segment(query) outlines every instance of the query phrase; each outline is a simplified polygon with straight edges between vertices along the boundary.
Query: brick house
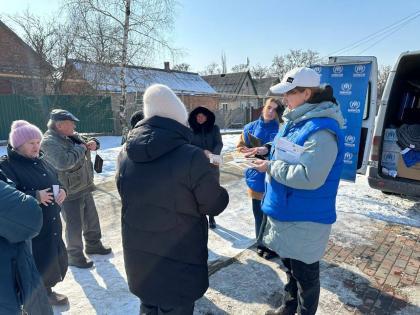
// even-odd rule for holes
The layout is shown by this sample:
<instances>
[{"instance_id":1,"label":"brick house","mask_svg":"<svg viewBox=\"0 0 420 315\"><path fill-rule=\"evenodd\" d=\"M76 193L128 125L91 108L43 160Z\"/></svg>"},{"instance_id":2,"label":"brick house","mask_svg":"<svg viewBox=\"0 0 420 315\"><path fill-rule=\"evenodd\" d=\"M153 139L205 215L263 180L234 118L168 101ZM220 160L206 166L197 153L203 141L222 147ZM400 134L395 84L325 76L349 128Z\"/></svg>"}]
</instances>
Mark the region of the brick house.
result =
<instances>
[{"instance_id":1,"label":"brick house","mask_svg":"<svg viewBox=\"0 0 420 315\"><path fill-rule=\"evenodd\" d=\"M49 90L50 76L55 69L47 62L6 25L0 21L0 94L44 95Z\"/></svg>"}]
</instances>

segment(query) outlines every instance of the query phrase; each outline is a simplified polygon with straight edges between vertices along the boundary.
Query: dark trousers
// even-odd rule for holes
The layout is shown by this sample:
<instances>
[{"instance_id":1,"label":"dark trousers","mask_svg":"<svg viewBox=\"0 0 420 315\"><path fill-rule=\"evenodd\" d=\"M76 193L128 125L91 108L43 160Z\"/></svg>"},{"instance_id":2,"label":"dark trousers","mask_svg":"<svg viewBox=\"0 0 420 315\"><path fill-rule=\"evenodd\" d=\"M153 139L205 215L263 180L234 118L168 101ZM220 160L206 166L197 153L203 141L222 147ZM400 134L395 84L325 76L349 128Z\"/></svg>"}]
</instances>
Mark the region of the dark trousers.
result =
<instances>
[{"instance_id":1,"label":"dark trousers","mask_svg":"<svg viewBox=\"0 0 420 315\"><path fill-rule=\"evenodd\" d=\"M172 307L162 307L141 303L140 310L140 315L193 315L194 307L194 301L193 303L185 305Z\"/></svg>"},{"instance_id":2,"label":"dark trousers","mask_svg":"<svg viewBox=\"0 0 420 315\"><path fill-rule=\"evenodd\" d=\"M261 227L262 224L263 216L264 215L261 209L261 200L253 199L252 200L252 207L255 223L255 230L256 238L258 239ZM261 243L257 241L257 245L259 245Z\"/></svg>"},{"instance_id":3,"label":"dark trousers","mask_svg":"<svg viewBox=\"0 0 420 315\"><path fill-rule=\"evenodd\" d=\"M286 258L282 258L283 265L286 266L287 282L284 288L285 292L285 295L283 299L283 304L289 308L296 309L296 312L300 315L311 315L315 314L318 306L320 292L319 267L319 261L311 264L306 264L298 260Z\"/></svg>"},{"instance_id":4,"label":"dark trousers","mask_svg":"<svg viewBox=\"0 0 420 315\"><path fill-rule=\"evenodd\" d=\"M91 191L74 200L64 201L62 208L62 213L66 226L65 233L68 255L72 257L79 257L83 256L83 246L82 233L87 244L94 246L101 240L101 230L97 211Z\"/></svg>"}]
</instances>

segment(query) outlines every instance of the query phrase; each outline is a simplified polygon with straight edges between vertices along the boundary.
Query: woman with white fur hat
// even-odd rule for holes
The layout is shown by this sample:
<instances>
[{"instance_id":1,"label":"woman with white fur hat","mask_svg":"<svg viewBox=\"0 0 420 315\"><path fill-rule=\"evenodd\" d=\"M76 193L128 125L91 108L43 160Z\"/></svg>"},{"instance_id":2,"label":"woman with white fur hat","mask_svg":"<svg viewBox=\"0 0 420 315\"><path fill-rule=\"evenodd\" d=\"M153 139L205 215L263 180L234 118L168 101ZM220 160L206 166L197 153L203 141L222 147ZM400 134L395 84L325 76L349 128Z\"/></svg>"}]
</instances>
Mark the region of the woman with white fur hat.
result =
<instances>
[{"instance_id":1,"label":"woman with white fur hat","mask_svg":"<svg viewBox=\"0 0 420 315\"><path fill-rule=\"evenodd\" d=\"M116 179L118 189L122 202L122 233L125 267L130 291L141 299L140 314L193 314L194 302L205 294L209 284L207 263L208 255L207 243L208 235L206 215L218 215L226 208L229 198L226 190L220 186L212 171L208 160L203 150L190 144L192 134L187 125L188 115L184 105L168 86L155 84L149 87L144 94L144 118L129 134L126 144L126 150L122 151Z\"/></svg>"},{"instance_id":2,"label":"woman with white fur hat","mask_svg":"<svg viewBox=\"0 0 420 315\"><path fill-rule=\"evenodd\" d=\"M270 88L271 94L281 96L287 107L283 115L284 122L272 144L270 152L269 147L259 147L254 149L254 154L269 154L271 160L260 160L255 162L257 171L266 172L266 190L261 209L266 214L267 219L260 235L264 244L279 254L286 269L288 281L285 286L285 293L281 307L275 310L270 310L266 314L276 315L301 314L316 314L320 292L319 261L325 252L332 225L336 220L336 211L335 202L343 163L344 145L342 129L344 121L340 109L333 96L332 88L320 86L320 77L312 68L300 67L289 71L280 83ZM284 140L303 147L303 153L294 160L285 155L282 145Z\"/></svg>"},{"instance_id":3,"label":"woman with white fur hat","mask_svg":"<svg viewBox=\"0 0 420 315\"><path fill-rule=\"evenodd\" d=\"M37 199L43 213L43 224L40 232L32 241L32 250L35 262L48 293L48 299L51 305L64 305L69 303L66 296L52 291L52 287L63 280L68 267L67 252L62 237L62 226L60 217L61 205L66 197L66 192L60 186L56 172L50 164L43 158L43 154L40 150L40 145L42 134L38 127L24 120L20 120L12 122L7 151L7 156L3 156L0 161L0 167L9 178L15 183L18 190ZM58 188L54 197L53 185Z\"/></svg>"}]
</instances>

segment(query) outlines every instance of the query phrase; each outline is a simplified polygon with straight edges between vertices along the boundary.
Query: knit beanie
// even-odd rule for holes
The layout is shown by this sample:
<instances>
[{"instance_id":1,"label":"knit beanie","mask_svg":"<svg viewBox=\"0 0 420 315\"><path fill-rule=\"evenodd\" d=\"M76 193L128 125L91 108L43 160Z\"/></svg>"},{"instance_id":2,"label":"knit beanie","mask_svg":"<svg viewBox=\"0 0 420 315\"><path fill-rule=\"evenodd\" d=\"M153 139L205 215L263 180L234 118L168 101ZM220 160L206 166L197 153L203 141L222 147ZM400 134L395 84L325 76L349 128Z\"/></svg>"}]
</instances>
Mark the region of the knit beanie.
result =
<instances>
[{"instance_id":1,"label":"knit beanie","mask_svg":"<svg viewBox=\"0 0 420 315\"><path fill-rule=\"evenodd\" d=\"M22 145L26 142L33 139L37 139L42 140L42 133L39 128L32 124L24 120L18 120L13 122L11 126L11 130L9 136L9 142L11 146L15 149L19 148Z\"/></svg>"},{"instance_id":2,"label":"knit beanie","mask_svg":"<svg viewBox=\"0 0 420 315\"><path fill-rule=\"evenodd\" d=\"M143 97L144 109L144 117L149 118L155 116L165 117L176 121L186 126L187 126L188 114L186 109L184 105L181 101L170 88L164 85L158 84L154 84L147 88L145 92Z\"/></svg>"}]
</instances>

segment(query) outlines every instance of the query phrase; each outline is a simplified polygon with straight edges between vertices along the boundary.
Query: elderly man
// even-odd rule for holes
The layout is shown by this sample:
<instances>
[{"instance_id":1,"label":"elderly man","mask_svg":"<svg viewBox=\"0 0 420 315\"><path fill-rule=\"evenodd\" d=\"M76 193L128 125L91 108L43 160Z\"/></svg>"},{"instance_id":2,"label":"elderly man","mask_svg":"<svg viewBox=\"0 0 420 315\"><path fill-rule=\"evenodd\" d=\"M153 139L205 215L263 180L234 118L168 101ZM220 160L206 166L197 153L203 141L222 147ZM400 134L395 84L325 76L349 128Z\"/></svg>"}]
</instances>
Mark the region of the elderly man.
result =
<instances>
[{"instance_id":1,"label":"elderly man","mask_svg":"<svg viewBox=\"0 0 420 315\"><path fill-rule=\"evenodd\" d=\"M89 268L93 266L93 262L86 258L83 252L82 232L85 240L85 254L94 254L105 255L111 253L111 248L104 247L101 241L101 230L97 211L92 194L94 189L93 176L93 169L90 152L99 149L99 141L93 138L85 138L75 133L75 122L79 121L75 116L66 110L56 109L51 111L47 130L43 137L41 148L45 155L45 159L56 169L60 181L67 191L68 196L62 207L62 214L67 226L65 230L69 265L81 268Z\"/></svg>"}]
</instances>

